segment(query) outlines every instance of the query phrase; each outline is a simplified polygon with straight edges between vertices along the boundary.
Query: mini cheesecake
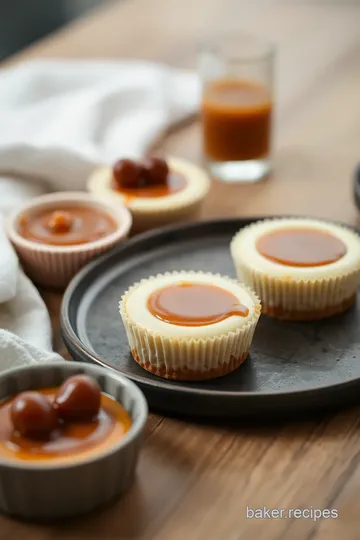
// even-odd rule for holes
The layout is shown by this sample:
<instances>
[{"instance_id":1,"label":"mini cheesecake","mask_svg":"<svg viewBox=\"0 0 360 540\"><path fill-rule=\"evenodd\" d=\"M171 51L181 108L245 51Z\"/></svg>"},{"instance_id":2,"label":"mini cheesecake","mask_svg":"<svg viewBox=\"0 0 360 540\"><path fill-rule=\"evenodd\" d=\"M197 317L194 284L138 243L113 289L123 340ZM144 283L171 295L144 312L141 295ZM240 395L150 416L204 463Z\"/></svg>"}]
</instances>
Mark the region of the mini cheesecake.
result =
<instances>
[{"instance_id":1,"label":"mini cheesecake","mask_svg":"<svg viewBox=\"0 0 360 540\"><path fill-rule=\"evenodd\" d=\"M96 196L108 198L126 205L132 213L133 221L133 230L137 232L192 218L198 213L202 202L209 191L210 181L204 170L185 160L176 158L170 158L165 161L158 158L145 158L141 161L123 159L115 163L113 167L102 167L96 170L89 179L87 186L89 191ZM152 159L155 163L151 163Z\"/></svg>"},{"instance_id":2,"label":"mini cheesecake","mask_svg":"<svg viewBox=\"0 0 360 540\"><path fill-rule=\"evenodd\" d=\"M261 310L259 300L252 290L227 277L200 272L187 272L183 271L154 276L133 285L123 296L120 303L120 314L125 327L132 355L137 363L146 370L161 377L178 380L205 380L225 375L236 369L246 359Z\"/></svg>"},{"instance_id":3,"label":"mini cheesecake","mask_svg":"<svg viewBox=\"0 0 360 540\"><path fill-rule=\"evenodd\" d=\"M331 316L344 311L354 303L357 289L360 283L360 238L357 233L346 227L314 219L296 218L285 218L260 221L241 229L234 237L231 243L231 252L238 278L254 289L261 299L263 313L283 319L294 320L315 320Z\"/></svg>"}]
</instances>

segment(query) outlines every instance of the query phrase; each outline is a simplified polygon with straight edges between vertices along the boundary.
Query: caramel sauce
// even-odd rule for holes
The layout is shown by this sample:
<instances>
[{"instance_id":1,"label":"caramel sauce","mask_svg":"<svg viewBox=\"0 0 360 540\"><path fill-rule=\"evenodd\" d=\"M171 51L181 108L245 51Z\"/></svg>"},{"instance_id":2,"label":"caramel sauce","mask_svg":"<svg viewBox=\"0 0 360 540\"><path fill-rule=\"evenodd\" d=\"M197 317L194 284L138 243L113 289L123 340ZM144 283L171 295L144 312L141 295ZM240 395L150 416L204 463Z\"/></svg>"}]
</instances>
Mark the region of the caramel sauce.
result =
<instances>
[{"instance_id":1,"label":"caramel sauce","mask_svg":"<svg viewBox=\"0 0 360 540\"><path fill-rule=\"evenodd\" d=\"M167 183L163 185L144 185L140 187L130 188L121 188L114 182L112 187L116 191L124 196L127 201L137 197L148 198L164 197L178 192L182 190L186 187L187 182L184 176L178 173L170 173L167 179Z\"/></svg>"},{"instance_id":2,"label":"caramel sauce","mask_svg":"<svg viewBox=\"0 0 360 540\"><path fill-rule=\"evenodd\" d=\"M321 266L333 263L339 260L346 254L347 250L346 245L338 238L329 233L314 229L306 228L298 228L294 229L282 229L265 234L257 240L256 247L259 253L268 259L283 265L301 267L312 267Z\"/></svg>"},{"instance_id":3,"label":"caramel sauce","mask_svg":"<svg viewBox=\"0 0 360 540\"><path fill-rule=\"evenodd\" d=\"M174 325L189 326L200 326L213 324L221 321L231 316L239 316L246 317L249 312L248 308L242 305L234 294L220 287L209 284L183 282L164 287L153 292L149 297L147 303L148 310L156 317L163 321Z\"/></svg>"},{"instance_id":4,"label":"caramel sauce","mask_svg":"<svg viewBox=\"0 0 360 540\"><path fill-rule=\"evenodd\" d=\"M264 86L258 83L245 80L229 79L220 79L209 84L204 93L202 104L202 116L204 140L204 153L210 158L217 161L238 161L255 159L267 156L270 152L271 118L272 105L268 89Z\"/></svg>"},{"instance_id":5,"label":"caramel sauce","mask_svg":"<svg viewBox=\"0 0 360 540\"><path fill-rule=\"evenodd\" d=\"M31 241L44 244L61 246L82 244L97 240L116 231L117 225L115 221L110 215L106 213L91 207L76 206L66 207L63 213L66 217L67 222L65 226L59 227L59 216L62 212L58 210L40 210L34 213L25 214L19 219L18 231L21 236Z\"/></svg>"},{"instance_id":6,"label":"caramel sauce","mask_svg":"<svg viewBox=\"0 0 360 540\"><path fill-rule=\"evenodd\" d=\"M58 458L70 458L75 455L82 454L97 450L107 444L115 444L129 429L131 425L131 420L124 408L111 396L101 394L101 405L98 416L94 420L82 422L75 422L60 424L58 429L54 430L48 440L40 440L23 437L14 431L10 416L10 408L14 397L0 404L0 457L23 460L46 460ZM47 388L36 390L45 395L52 401L59 388Z\"/></svg>"}]
</instances>

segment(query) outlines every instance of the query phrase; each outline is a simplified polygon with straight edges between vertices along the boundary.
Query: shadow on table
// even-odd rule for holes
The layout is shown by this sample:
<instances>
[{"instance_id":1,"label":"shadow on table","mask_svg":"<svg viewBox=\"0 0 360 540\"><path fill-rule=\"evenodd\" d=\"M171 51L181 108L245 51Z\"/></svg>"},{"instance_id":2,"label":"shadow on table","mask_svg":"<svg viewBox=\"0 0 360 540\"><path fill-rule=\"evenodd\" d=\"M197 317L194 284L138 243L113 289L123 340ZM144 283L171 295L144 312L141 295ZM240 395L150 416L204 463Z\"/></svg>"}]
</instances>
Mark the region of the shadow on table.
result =
<instances>
[{"instance_id":1,"label":"shadow on table","mask_svg":"<svg viewBox=\"0 0 360 540\"><path fill-rule=\"evenodd\" d=\"M15 53L39 39L49 34L78 17L82 15L90 9L99 5L104 4L111 0L58 0L54 1L44 0L34 0L30 1L22 0L0 0L0 60L5 58L10 55Z\"/></svg>"}]
</instances>

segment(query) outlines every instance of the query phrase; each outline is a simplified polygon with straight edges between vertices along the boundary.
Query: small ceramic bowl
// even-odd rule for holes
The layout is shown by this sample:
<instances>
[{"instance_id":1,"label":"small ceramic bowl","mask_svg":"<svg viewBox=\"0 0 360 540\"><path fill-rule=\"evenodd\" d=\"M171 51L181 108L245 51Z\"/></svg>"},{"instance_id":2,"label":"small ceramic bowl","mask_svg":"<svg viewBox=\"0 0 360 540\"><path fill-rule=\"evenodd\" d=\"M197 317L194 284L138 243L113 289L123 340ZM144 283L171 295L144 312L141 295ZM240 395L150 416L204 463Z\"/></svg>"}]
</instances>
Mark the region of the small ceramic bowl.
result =
<instances>
[{"instance_id":1,"label":"small ceramic bowl","mask_svg":"<svg viewBox=\"0 0 360 540\"><path fill-rule=\"evenodd\" d=\"M46 462L12 461L0 458L0 511L12 515L29 519L54 519L82 514L108 503L126 490L133 480L143 432L148 410L146 401L142 393L135 384L115 372L93 365L74 362L60 362L51 364L33 365L11 370L0 376L0 401L26 390L58 386L67 378L75 374L85 373L95 378L103 391L113 397L124 407L131 417L132 425L130 429L118 443L107 450L83 459L77 458L72 462L53 464Z\"/></svg>"},{"instance_id":2,"label":"small ceramic bowl","mask_svg":"<svg viewBox=\"0 0 360 540\"><path fill-rule=\"evenodd\" d=\"M78 270L96 256L110 249L127 238L132 224L132 215L124 205L114 204L109 201L100 200L89 194L82 192L60 192L36 197L12 213L8 218L6 224L7 235L15 248L25 271L34 282L41 285L56 287L65 287ZM30 214L41 209L59 209L60 204L62 209L75 204L84 207L91 207L109 214L116 222L118 226L116 231L97 240L82 244L58 246L39 243L25 238L18 233L20 218L25 214Z\"/></svg>"}]
</instances>

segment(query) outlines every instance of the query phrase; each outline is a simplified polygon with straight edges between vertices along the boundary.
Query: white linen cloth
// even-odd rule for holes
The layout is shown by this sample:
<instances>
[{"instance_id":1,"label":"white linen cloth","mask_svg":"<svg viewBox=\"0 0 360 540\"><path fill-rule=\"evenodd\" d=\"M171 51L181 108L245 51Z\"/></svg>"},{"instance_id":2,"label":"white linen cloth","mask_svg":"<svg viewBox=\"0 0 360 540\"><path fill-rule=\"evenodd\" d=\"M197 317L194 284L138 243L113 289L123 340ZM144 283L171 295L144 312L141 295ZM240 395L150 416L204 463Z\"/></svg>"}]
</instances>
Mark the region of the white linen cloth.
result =
<instances>
[{"instance_id":1,"label":"white linen cloth","mask_svg":"<svg viewBox=\"0 0 360 540\"><path fill-rule=\"evenodd\" d=\"M50 320L45 306L37 290L20 269L16 256L3 231L2 217L28 198L50 190L84 190L87 177L93 168L101 163L111 163L121 156L140 156L165 129L195 112L199 101L199 85L195 74L157 64L139 61L35 61L0 71L0 371L27 363L60 360L59 356L52 352Z\"/></svg>"}]
</instances>

